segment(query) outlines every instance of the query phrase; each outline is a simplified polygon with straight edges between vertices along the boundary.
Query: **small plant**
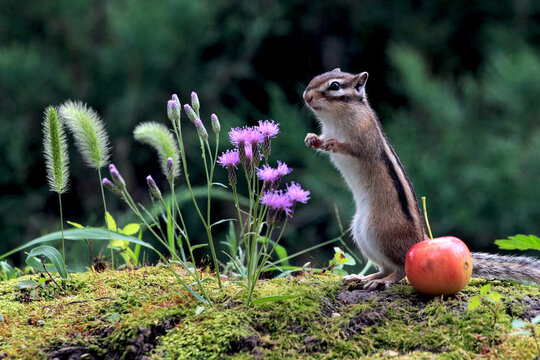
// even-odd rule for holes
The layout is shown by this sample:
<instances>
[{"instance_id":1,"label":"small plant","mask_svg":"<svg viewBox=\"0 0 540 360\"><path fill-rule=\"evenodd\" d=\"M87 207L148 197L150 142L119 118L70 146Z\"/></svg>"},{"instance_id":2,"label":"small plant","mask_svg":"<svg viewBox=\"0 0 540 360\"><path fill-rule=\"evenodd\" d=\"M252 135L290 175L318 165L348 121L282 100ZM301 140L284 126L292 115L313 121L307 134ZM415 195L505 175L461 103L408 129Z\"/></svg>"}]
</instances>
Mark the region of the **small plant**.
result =
<instances>
[{"instance_id":1,"label":"small plant","mask_svg":"<svg viewBox=\"0 0 540 360\"><path fill-rule=\"evenodd\" d=\"M44 154L46 162L47 176L50 190L56 192L58 195L60 214L60 223L62 235L62 254L64 262L66 261L63 227L63 220L61 194L67 191L69 174L68 173L68 157L66 137L63 125L59 118L57 108L50 106L44 111L43 132Z\"/></svg>"},{"instance_id":2,"label":"small plant","mask_svg":"<svg viewBox=\"0 0 540 360\"><path fill-rule=\"evenodd\" d=\"M480 290L480 294L474 296L469 299L469 303L467 309L469 311L473 310L482 305L486 306L493 314L493 328L497 321L498 313L500 305L502 301L502 297L499 293L495 291L491 291L491 284L487 284L482 286Z\"/></svg>"},{"instance_id":3,"label":"small plant","mask_svg":"<svg viewBox=\"0 0 540 360\"><path fill-rule=\"evenodd\" d=\"M523 250L521 251L530 250L535 250L540 251L540 238L534 235L525 235L520 234L513 236L511 236L507 239L496 240L495 244L499 246L500 249L509 250Z\"/></svg>"},{"instance_id":4,"label":"small plant","mask_svg":"<svg viewBox=\"0 0 540 360\"><path fill-rule=\"evenodd\" d=\"M20 281L16 286L17 289L22 290L26 289L31 291L31 298L35 298L39 289L45 287L47 283L53 282L64 294L66 291L65 282L68 278L68 274L61 254L53 247L45 245L41 245L31 250L28 254L26 260L27 265L34 269L34 270L45 274L48 276L41 276L39 281L29 280ZM61 280L61 286L50 273L58 273Z\"/></svg>"},{"instance_id":5,"label":"small plant","mask_svg":"<svg viewBox=\"0 0 540 360\"><path fill-rule=\"evenodd\" d=\"M5 261L1 261L0 264L0 281L14 279L18 277L22 276L22 272L18 269L14 268Z\"/></svg>"},{"instance_id":6,"label":"small plant","mask_svg":"<svg viewBox=\"0 0 540 360\"><path fill-rule=\"evenodd\" d=\"M514 319L512 322L512 328L516 330L512 335L524 335L531 336L534 338L537 349L538 354L536 357L537 360L540 356L540 345L538 339L538 335L536 334L535 325L540 324L540 315L538 315L529 322L524 321L519 319Z\"/></svg>"}]
</instances>

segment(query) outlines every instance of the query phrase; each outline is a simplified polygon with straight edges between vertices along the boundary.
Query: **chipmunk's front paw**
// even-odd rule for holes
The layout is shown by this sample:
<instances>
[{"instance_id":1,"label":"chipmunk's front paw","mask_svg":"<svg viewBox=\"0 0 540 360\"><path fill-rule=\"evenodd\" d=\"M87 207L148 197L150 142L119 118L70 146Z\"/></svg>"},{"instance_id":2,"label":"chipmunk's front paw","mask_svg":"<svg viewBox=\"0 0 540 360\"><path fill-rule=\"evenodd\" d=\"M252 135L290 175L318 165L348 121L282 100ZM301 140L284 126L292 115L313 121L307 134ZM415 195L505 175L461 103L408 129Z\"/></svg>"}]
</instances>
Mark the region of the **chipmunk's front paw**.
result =
<instances>
[{"instance_id":1,"label":"chipmunk's front paw","mask_svg":"<svg viewBox=\"0 0 540 360\"><path fill-rule=\"evenodd\" d=\"M334 153L339 151L339 146L340 144L336 138L331 138L324 140L324 141L321 146L321 149L325 151L331 152L335 152Z\"/></svg>"},{"instance_id":2,"label":"chipmunk's front paw","mask_svg":"<svg viewBox=\"0 0 540 360\"><path fill-rule=\"evenodd\" d=\"M318 135L312 133L308 133L305 138L305 140L304 140L307 147L310 148L319 149L323 143L324 142L320 139Z\"/></svg>"}]
</instances>

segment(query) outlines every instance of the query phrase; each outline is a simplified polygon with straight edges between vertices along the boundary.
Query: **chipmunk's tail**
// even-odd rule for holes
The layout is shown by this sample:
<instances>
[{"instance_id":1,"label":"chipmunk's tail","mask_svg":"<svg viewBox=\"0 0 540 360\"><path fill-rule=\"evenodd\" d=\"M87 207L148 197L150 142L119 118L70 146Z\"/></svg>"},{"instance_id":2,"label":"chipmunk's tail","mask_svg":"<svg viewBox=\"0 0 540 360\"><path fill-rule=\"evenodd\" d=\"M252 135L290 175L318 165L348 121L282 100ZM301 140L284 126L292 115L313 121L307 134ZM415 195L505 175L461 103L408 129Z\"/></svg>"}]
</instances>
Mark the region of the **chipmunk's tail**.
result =
<instances>
[{"instance_id":1,"label":"chipmunk's tail","mask_svg":"<svg viewBox=\"0 0 540 360\"><path fill-rule=\"evenodd\" d=\"M483 253L472 253L473 262L472 277L477 277L489 279L506 280L514 280L520 282L531 282L540 285L540 259L523 256L518 256L498 255Z\"/></svg>"}]
</instances>

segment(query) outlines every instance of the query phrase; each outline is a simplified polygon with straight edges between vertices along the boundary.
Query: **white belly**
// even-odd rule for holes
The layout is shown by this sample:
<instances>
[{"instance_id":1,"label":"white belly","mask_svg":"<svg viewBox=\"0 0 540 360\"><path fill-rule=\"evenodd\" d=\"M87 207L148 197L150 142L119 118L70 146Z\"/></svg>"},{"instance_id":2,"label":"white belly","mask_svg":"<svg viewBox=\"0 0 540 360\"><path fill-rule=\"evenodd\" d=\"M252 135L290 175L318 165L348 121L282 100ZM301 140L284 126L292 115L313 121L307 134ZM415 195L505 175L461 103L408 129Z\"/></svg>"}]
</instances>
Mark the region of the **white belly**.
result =
<instances>
[{"instance_id":1,"label":"white belly","mask_svg":"<svg viewBox=\"0 0 540 360\"><path fill-rule=\"evenodd\" d=\"M341 173L344 179L350 188L353 194L356 206L356 212L353 219L351 228L354 242L356 243L364 256L380 267L388 268L390 265L383 254L375 233L372 228L369 219L371 203L369 194L364 185L364 181L359 177L363 170L359 160L347 155L331 153L330 155L332 160Z\"/></svg>"}]
</instances>

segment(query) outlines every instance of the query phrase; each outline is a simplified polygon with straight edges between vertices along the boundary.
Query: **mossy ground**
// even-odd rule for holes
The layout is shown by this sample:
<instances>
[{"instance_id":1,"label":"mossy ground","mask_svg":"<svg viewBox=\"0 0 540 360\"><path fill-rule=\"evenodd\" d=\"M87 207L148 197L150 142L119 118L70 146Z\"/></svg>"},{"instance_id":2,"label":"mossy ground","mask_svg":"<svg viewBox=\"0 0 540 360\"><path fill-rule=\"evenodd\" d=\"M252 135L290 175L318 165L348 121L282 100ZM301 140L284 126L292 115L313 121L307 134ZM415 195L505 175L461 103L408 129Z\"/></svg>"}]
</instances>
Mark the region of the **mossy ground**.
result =
<instances>
[{"instance_id":1,"label":"mossy ground","mask_svg":"<svg viewBox=\"0 0 540 360\"><path fill-rule=\"evenodd\" d=\"M392 358L417 359L470 359L477 358L532 359L537 354L534 339L529 336L512 336L511 322L513 318L529 319L540 312L540 288L507 282L491 281L492 289L504 296L495 327L492 313L484 306L467 312L467 298L478 293L485 280L474 280L456 297L435 298L419 296L405 281L384 291L370 292L344 285L340 276L306 274L300 277L260 281L257 297L291 294L300 295L292 300L262 303L247 308L242 301L242 289L238 284L228 283L223 291L219 291L213 282L206 283L217 304L198 313L199 302L182 289L169 270L163 267L145 267L137 270L90 272L72 275L68 281L68 294L63 294L52 287L32 300L14 288L19 279L0 283L0 357L28 359L41 358L75 359L154 358L180 359L351 359Z\"/></svg>"}]
</instances>

